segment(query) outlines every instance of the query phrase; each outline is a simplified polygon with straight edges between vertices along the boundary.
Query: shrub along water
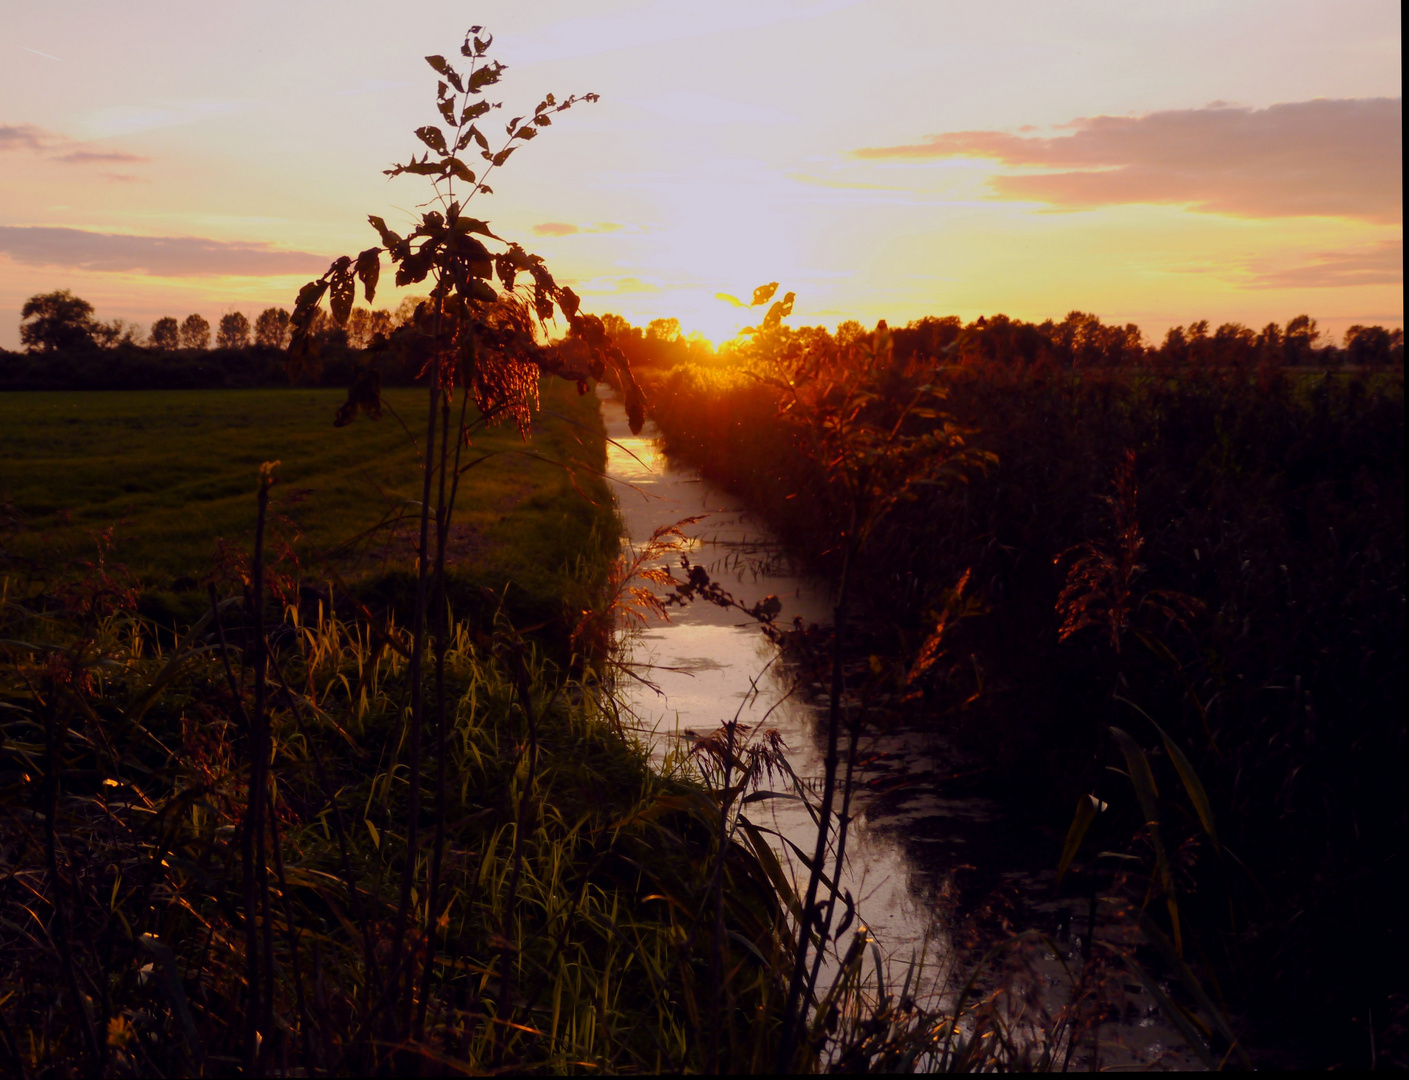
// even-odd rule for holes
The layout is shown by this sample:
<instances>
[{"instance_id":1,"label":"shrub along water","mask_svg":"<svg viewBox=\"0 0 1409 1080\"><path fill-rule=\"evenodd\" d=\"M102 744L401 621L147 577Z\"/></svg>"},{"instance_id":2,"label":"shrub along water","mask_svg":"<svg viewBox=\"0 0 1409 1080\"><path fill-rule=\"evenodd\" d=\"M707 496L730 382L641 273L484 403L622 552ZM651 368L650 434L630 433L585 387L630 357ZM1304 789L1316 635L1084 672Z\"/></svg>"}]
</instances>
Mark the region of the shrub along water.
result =
<instances>
[{"instance_id":1,"label":"shrub along water","mask_svg":"<svg viewBox=\"0 0 1409 1080\"><path fill-rule=\"evenodd\" d=\"M1092 852L1126 843L1148 870L1134 903L1167 895L1157 933L1176 940L1262 1043L1289 1041L1320 1064L1366 1061L1371 1016L1383 1042L1405 990L1405 916L1403 381L1400 373L1366 377L1241 368L1070 370L975 363L943 367L917 354L894 362L898 374L920 367L941 388L950 422L975 431L973 446L997 457L988 477L963 487L920 489L876 524L856 574L857 623L867 651L911 663L930 628L949 619L947 652L963 662L933 666L904 717L990 764L997 794L1036 803L1064 827L1075 795L1114 806L1072 856L1081 888L1112 878ZM667 448L739 494L824 573L844 557L832 538L845 511L825 457L775 417L786 393L765 378L778 362L759 336L749 370L679 366L646 384ZM1109 767L1134 772L1126 729L1148 750L1166 796L1189 790L1163 810L1163 842L1141 823L1159 819ZM823 331L790 355L840 348ZM975 602L953 620L956 581ZM1154 841L1178 866L1155 859Z\"/></svg>"}]
</instances>

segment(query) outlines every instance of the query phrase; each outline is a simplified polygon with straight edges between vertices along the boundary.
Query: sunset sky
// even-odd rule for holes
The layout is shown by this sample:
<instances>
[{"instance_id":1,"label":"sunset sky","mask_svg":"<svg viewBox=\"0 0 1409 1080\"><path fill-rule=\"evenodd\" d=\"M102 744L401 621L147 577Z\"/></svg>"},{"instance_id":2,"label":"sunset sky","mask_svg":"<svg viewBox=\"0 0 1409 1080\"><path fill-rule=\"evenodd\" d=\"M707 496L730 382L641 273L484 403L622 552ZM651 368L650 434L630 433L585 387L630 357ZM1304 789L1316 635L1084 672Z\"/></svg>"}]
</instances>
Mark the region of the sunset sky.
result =
<instances>
[{"instance_id":1,"label":"sunset sky","mask_svg":"<svg viewBox=\"0 0 1409 1080\"><path fill-rule=\"evenodd\" d=\"M18 348L19 308L29 294L68 287L94 304L99 317L138 320L283 306L335 256L375 244L367 213L404 225L428 191L421 178L386 179L381 170L416 149L412 128L436 120L428 53L454 54L469 23L485 24L505 64L506 121L546 93L599 92L601 101L572 110L507 165L475 213L538 254L598 312L615 311L636 322L669 315L716 341L732 335L747 315L714 297L776 279L798 294L794 324L1004 313L1034 321L1080 309L1160 335L1168 325L1203 318L1259 325L1306 311L1337 335L1354 321L1403 325L1400 4L1392 2L948 2L944 0L589 0L470 4L244 0L236 4L11 0L0 27L0 347Z\"/></svg>"}]
</instances>

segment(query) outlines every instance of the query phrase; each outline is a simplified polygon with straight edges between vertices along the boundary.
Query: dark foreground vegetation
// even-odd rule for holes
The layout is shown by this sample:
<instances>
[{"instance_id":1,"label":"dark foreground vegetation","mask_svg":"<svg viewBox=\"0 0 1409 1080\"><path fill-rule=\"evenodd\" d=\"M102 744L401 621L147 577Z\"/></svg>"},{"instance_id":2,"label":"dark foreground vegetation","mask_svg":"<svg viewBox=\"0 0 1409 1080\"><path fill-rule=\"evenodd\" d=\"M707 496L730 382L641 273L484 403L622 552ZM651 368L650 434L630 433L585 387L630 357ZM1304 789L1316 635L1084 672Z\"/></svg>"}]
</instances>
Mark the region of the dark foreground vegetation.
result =
<instances>
[{"instance_id":1,"label":"dark foreground vegetation","mask_svg":"<svg viewBox=\"0 0 1409 1080\"><path fill-rule=\"evenodd\" d=\"M822 573L849 582L853 654L872 659L851 672L849 690L876 703L871 720L926 729L979 772L986 792L1042 812L1068 832L1061 889L1091 896L1091 911L1122 898L1167 962L1240 1021L1243 1040L1318 1065L1405 1064L1406 888L1403 368L1338 374L1287 367L1284 354L1238 363L1173 362L1169 345L1109 364L1051 347L1054 327L1030 328L1034 355L987 355L996 319L927 344L917 332L788 330L775 317L729 356L691 365L621 325L668 449L739 494ZM871 497L874 521L856 518L858 479L897 498ZM966 483L954 483L953 465L967 453Z\"/></svg>"}]
</instances>

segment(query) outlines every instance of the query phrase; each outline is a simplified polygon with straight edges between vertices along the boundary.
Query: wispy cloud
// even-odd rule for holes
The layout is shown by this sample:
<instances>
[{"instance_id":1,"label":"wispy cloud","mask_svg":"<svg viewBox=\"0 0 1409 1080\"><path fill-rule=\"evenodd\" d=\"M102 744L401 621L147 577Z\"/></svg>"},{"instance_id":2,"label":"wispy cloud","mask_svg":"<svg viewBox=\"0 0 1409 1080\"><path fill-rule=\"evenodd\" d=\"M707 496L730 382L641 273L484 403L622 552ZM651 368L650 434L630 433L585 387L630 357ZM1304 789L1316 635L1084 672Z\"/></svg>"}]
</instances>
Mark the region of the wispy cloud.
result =
<instances>
[{"instance_id":1,"label":"wispy cloud","mask_svg":"<svg viewBox=\"0 0 1409 1080\"><path fill-rule=\"evenodd\" d=\"M0 151L28 151L41 154L54 161L73 165L142 163L149 161L148 157L118 150L90 148L90 144L79 142L61 134L28 124L15 125L0 125Z\"/></svg>"},{"instance_id":2,"label":"wispy cloud","mask_svg":"<svg viewBox=\"0 0 1409 1080\"><path fill-rule=\"evenodd\" d=\"M1369 247L1351 251L1317 253L1298 266L1276 266L1266 262L1253 263L1246 268L1254 274L1250 285L1255 288L1317 288L1401 284L1403 280L1403 243L1402 239L1382 242Z\"/></svg>"},{"instance_id":3,"label":"wispy cloud","mask_svg":"<svg viewBox=\"0 0 1409 1080\"><path fill-rule=\"evenodd\" d=\"M734 124L762 124L797 123L797 117L781 111L704 93L685 91L675 91L656 98L633 100L632 104L674 122L709 125Z\"/></svg>"},{"instance_id":4,"label":"wispy cloud","mask_svg":"<svg viewBox=\"0 0 1409 1080\"><path fill-rule=\"evenodd\" d=\"M1201 109L1163 111L1136 117L1097 116L1071 122L1072 133L1043 138L992 131L964 131L931 135L914 144L859 149L853 156L865 159L988 158L1008 166L1058 170L995 176L991 182L999 198L1038 201L1074 209L1133 203L1185 204L1196 210L1248 217L1335 216L1385 223L1402 222L1402 98L1372 99L1324 99L1253 109L1217 103Z\"/></svg>"},{"instance_id":5,"label":"wispy cloud","mask_svg":"<svg viewBox=\"0 0 1409 1080\"><path fill-rule=\"evenodd\" d=\"M619 223L601 222L594 225L584 226L563 222L546 222L532 226L533 233L538 236L551 237L561 237L583 233L609 233L621 231L625 227Z\"/></svg>"},{"instance_id":6,"label":"wispy cloud","mask_svg":"<svg viewBox=\"0 0 1409 1080\"><path fill-rule=\"evenodd\" d=\"M656 0L652 3L636 5L611 15L570 19L554 23L531 35L505 37L502 43L511 62L525 64L596 55L616 50L696 38L717 33L754 30L783 23L816 18L865 2L865 0L719 0L703 5L693 0Z\"/></svg>"},{"instance_id":7,"label":"wispy cloud","mask_svg":"<svg viewBox=\"0 0 1409 1080\"><path fill-rule=\"evenodd\" d=\"M103 163L107 164L122 163L137 163L149 161L148 157L119 151L97 151L81 150L58 155L55 160L73 164Z\"/></svg>"},{"instance_id":8,"label":"wispy cloud","mask_svg":"<svg viewBox=\"0 0 1409 1080\"><path fill-rule=\"evenodd\" d=\"M193 99L169 101L146 105L114 105L101 108L86 119L85 125L94 137L108 137L133 134L160 128L182 125L251 111L263 107L263 103L247 99Z\"/></svg>"},{"instance_id":9,"label":"wispy cloud","mask_svg":"<svg viewBox=\"0 0 1409 1080\"><path fill-rule=\"evenodd\" d=\"M27 124L15 125L0 124L0 151L11 151L20 150L41 151L56 143L63 141L61 137L36 126Z\"/></svg>"},{"instance_id":10,"label":"wispy cloud","mask_svg":"<svg viewBox=\"0 0 1409 1080\"><path fill-rule=\"evenodd\" d=\"M319 272L327 267L328 258L307 252L281 250L263 242L233 242L194 237L133 236L59 227L0 226L0 252L21 264L59 266L90 271L139 273L159 277L206 276L271 276Z\"/></svg>"}]
</instances>

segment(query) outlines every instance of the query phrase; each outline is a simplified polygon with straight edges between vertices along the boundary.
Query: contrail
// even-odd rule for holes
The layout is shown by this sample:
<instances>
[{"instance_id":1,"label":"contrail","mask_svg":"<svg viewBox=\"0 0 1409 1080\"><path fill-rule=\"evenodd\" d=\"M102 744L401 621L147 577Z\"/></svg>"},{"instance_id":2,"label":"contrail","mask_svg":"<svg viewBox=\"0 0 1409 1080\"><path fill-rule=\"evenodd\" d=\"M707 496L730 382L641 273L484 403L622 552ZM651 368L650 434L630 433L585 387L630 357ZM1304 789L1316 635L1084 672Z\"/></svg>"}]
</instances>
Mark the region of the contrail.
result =
<instances>
[{"instance_id":1,"label":"contrail","mask_svg":"<svg viewBox=\"0 0 1409 1080\"><path fill-rule=\"evenodd\" d=\"M59 58L38 50L23 46L21 46L24 50L57 62L62 62Z\"/></svg>"}]
</instances>

